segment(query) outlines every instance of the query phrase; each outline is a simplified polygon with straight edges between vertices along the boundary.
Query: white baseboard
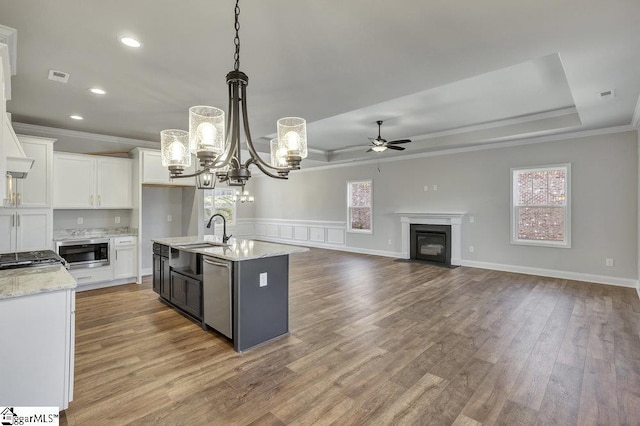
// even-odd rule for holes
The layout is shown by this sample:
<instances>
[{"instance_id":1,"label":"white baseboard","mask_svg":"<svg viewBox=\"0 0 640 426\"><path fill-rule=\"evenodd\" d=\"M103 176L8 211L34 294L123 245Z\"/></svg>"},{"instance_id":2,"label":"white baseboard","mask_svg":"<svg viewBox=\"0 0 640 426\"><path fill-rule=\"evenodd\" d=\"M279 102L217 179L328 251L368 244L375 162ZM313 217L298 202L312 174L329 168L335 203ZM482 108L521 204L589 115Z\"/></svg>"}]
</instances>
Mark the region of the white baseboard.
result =
<instances>
[{"instance_id":1,"label":"white baseboard","mask_svg":"<svg viewBox=\"0 0 640 426\"><path fill-rule=\"evenodd\" d=\"M151 267L149 268L143 268L141 271L141 275L144 276L148 275L152 275L153 271L153 268Z\"/></svg>"},{"instance_id":2,"label":"white baseboard","mask_svg":"<svg viewBox=\"0 0 640 426\"><path fill-rule=\"evenodd\" d=\"M500 264L466 260L462 260L462 266L501 271L548 277L603 284L620 286L625 287L636 288L640 294L640 289L638 280L632 279L615 277L573 272L512 265Z\"/></svg>"},{"instance_id":3,"label":"white baseboard","mask_svg":"<svg viewBox=\"0 0 640 426\"><path fill-rule=\"evenodd\" d=\"M136 284L136 280L135 276L130 278L116 280L93 283L82 285L78 285L76 288L76 292L79 292L91 290L103 288L128 284Z\"/></svg>"}]
</instances>

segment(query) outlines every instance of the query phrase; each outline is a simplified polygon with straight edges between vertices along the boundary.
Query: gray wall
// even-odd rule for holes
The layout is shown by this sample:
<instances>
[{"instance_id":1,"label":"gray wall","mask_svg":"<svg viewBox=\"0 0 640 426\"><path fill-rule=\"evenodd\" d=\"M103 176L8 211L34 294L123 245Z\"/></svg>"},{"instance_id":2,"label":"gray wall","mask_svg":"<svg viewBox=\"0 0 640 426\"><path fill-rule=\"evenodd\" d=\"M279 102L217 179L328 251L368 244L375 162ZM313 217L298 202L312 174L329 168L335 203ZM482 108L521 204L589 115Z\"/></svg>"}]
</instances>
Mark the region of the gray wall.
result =
<instances>
[{"instance_id":1,"label":"gray wall","mask_svg":"<svg viewBox=\"0 0 640 426\"><path fill-rule=\"evenodd\" d=\"M346 221L346 181L372 178L374 187L374 231L373 235L347 234L346 243L348 247L400 253L400 222L396 212L464 212L475 217L475 224L464 218L462 257L466 260L634 279L638 276L638 147L637 131L616 134L427 157L373 164L354 165L293 173L288 181L279 181L264 177L254 179L256 198L254 217L260 219L281 219ZM572 248L568 249L510 245L510 167L551 165L559 163L572 163ZM615 258L615 267L605 267L605 258ZM473 254L468 251L470 244L476 248ZM432 191L432 185L438 185L438 191ZM429 184L429 192L422 189Z\"/></svg>"},{"instance_id":2,"label":"gray wall","mask_svg":"<svg viewBox=\"0 0 640 426\"><path fill-rule=\"evenodd\" d=\"M129 227L131 223L131 210L110 210L90 209L84 210L60 210L56 209L53 213L53 226L54 230L71 229L107 228ZM79 216L83 218L83 224L77 224ZM120 224L115 223L115 217L120 217Z\"/></svg>"}]
</instances>

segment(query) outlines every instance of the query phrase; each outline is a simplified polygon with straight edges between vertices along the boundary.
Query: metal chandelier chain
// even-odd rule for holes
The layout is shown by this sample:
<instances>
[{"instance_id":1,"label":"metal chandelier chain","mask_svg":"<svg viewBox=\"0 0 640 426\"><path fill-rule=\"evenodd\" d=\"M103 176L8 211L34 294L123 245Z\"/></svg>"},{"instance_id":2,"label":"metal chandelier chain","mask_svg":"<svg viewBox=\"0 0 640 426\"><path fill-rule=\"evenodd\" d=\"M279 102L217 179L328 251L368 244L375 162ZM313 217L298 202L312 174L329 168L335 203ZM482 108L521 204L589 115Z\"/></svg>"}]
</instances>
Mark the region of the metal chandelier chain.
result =
<instances>
[{"instance_id":1,"label":"metal chandelier chain","mask_svg":"<svg viewBox=\"0 0 640 426\"><path fill-rule=\"evenodd\" d=\"M234 68L235 71L239 71L240 53L240 49L239 28L240 30L239 17L240 11L239 4L239 0L236 0L235 13L235 36L234 40L235 48L234 61L235 59Z\"/></svg>"}]
</instances>

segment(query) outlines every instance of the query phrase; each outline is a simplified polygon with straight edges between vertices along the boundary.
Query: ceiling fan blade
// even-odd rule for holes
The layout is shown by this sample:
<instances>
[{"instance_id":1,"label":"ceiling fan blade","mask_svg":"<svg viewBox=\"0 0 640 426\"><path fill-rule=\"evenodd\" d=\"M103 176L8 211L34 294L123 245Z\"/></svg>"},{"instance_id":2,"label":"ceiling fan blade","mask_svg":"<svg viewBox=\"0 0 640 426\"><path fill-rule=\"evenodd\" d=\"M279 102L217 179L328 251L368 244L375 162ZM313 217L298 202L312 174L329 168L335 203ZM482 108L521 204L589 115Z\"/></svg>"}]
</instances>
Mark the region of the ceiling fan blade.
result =
<instances>
[{"instance_id":1,"label":"ceiling fan blade","mask_svg":"<svg viewBox=\"0 0 640 426\"><path fill-rule=\"evenodd\" d=\"M387 144L402 144L411 142L411 140L409 139L404 139L400 140L395 140L387 142Z\"/></svg>"},{"instance_id":2,"label":"ceiling fan blade","mask_svg":"<svg viewBox=\"0 0 640 426\"><path fill-rule=\"evenodd\" d=\"M387 145L388 150L389 149L396 150L404 150L407 148L391 145Z\"/></svg>"}]
</instances>

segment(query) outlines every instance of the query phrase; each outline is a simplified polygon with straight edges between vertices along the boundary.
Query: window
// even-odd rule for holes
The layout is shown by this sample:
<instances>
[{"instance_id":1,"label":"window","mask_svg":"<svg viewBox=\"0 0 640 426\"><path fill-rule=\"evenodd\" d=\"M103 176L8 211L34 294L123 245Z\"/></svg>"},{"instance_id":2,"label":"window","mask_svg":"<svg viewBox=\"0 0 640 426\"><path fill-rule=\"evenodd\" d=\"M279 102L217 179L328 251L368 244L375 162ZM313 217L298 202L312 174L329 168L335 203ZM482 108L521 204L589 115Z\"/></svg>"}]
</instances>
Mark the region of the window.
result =
<instances>
[{"instance_id":1,"label":"window","mask_svg":"<svg viewBox=\"0 0 640 426\"><path fill-rule=\"evenodd\" d=\"M363 181L355 181L347 183L348 228L347 232L368 233L372 233L373 229L372 212L372 180L365 180Z\"/></svg>"},{"instance_id":2,"label":"window","mask_svg":"<svg viewBox=\"0 0 640 426\"><path fill-rule=\"evenodd\" d=\"M570 248L570 164L563 164L554 166L512 169L512 193L511 244L520 244Z\"/></svg>"},{"instance_id":3,"label":"window","mask_svg":"<svg viewBox=\"0 0 640 426\"><path fill-rule=\"evenodd\" d=\"M207 222L211 216L216 213L220 213L225 217L227 225L228 226L234 225L236 220L236 203L234 199L235 190L231 188L218 188L211 190L205 190L204 195L204 218Z\"/></svg>"}]
</instances>

